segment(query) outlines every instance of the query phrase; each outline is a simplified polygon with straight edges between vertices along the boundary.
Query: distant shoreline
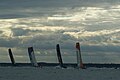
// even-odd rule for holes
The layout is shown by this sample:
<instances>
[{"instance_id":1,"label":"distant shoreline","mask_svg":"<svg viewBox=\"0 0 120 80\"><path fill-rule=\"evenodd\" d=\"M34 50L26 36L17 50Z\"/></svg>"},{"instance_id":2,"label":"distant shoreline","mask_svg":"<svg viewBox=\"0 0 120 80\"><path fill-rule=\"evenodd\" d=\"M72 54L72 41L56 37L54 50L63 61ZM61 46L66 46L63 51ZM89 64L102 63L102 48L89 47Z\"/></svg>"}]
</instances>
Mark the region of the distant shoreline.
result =
<instances>
[{"instance_id":1,"label":"distant shoreline","mask_svg":"<svg viewBox=\"0 0 120 80\"><path fill-rule=\"evenodd\" d=\"M98 68L120 68L120 64L112 63L84 63L85 67L87 68L91 67ZM0 67L6 67L10 66L17 67L32 67L31 63L17 63L14 65L13 65L10 63L0 63ZM38 67L54 67L59 66L59 63L49 63L41 62L37 64L40 66ZM64 63L64 66L69 67L71 67L76 68L77 66L77 64L75 63Z\"/></svg>"}]
</instances>

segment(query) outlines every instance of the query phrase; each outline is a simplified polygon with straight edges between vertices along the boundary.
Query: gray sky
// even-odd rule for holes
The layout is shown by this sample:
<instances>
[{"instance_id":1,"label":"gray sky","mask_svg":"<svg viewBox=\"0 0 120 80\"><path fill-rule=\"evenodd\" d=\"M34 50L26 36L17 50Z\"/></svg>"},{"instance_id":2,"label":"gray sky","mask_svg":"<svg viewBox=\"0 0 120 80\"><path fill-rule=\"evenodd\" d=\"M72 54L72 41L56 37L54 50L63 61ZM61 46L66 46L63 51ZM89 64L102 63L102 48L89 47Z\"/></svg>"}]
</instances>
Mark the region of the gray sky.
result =
<instances>
[{"instance_id":1,"label":"gray sky","mask_svg":"<svg viewBox=\"0 0 120 80\"><path fill-rule=\"evenodd\" d=\"M0 48L0 53L2 56L0 57L1 61L6 61L10 60L6 57L8 48L12 48L14 50L14 54L18 57L15 58L19 61L24 61L28 60L27 55L27 47L32 46L35 48L36 56L37 54L38 61L47 61L56 62L57 59L52 57L56 57L55 46L58 42L61 46L62 50L62 54L64 57L64 61L67 62L75 62L75 44L76 42L80 42L85 63L86 62L113 62L120 63L119 55L120 51L120 35L119 37L120 31L120 4L119 6L120 2L119 0L18 0L1 0L0 5ZM48 56L45 58L38 58L41 56ZM72 56L74 57L69 57Z\"/></svg>"}]
</instances>

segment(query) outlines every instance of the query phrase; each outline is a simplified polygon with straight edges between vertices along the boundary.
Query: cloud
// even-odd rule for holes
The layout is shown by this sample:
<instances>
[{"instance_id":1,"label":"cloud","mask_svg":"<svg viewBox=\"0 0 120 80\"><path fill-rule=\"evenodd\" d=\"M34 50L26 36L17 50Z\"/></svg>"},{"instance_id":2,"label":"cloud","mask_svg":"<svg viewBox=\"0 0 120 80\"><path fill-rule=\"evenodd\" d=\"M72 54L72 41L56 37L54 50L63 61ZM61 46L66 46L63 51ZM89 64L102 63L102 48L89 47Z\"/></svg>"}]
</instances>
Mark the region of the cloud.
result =
<instances>
[{"instance_id":1,"label":"cloud","mask_svg":"<svg viewBox=\"0 0 120 80\"><path fill-rule=\"evenodd\" d=\"M119 27L120 17L119 15L120 11L119 6L119 2L118 0L114 1L108 0L68 0L64 1L52 0L40 0L30 1L26 0L16 1L17 0L7 1L5 0L0 3L0 8L1 6L0 13L0 45L1 48L5 48L3 51L5 53L5 49L12 48L10 47L14 48L15 52L16 53L17 53L17 49L19 49L17 56L21 59L24 52L26 52L27 47L32 46L35 48L35 53L36 51L38 57L40 55L39 54L43 56L50 55L55 56L55 48L56 44L60 44L62 51L62 52L64 56L68 55L76 57L75 56L75 44L76 42L80 42L82 51L84 53L83 56L87 58L84 60L88 60L89 56L96 56L103 56L108 59L112 57L106 57L108 56L107 52L112 56L113 56L115 52L115 56L120 54L116 54L119 52L120 39L119 35L120 31ZM11 2L14 5L9 5ZM93 60L97 60L96 59L95 57L94 58ZM17 4L14 4L14 2ZM20 53L21 55L18 54Z\"/></svg>"},{"instance_id":2,"label":"cloud","mask_svg":"<svg viewBox=\"0 0 120 80\"><path fill-rule=\"evenodd\" d=\"M120 31L119 29L116 29L116 27L113 29L99 30L99 28L96 30L94 30L93 31L94 27L91 27L91 32L88 27L86 31L86 27L88 26L79 26L73 23L70 23L74 25L75 26L68 26L70 25L66 23L65 27L64 25L63 27L62 22L64 23L64 21L63 21L58 25L57 23L60 21L55 22L53 21L54 24L52 26L47 24L46 20L44 19L32 18L24 18L22 19L1 20L1 36L3 39L7 39L5 41L10 38L14 41L14 39L20 40L19 43L24 44L25 44L27 47L29 43L30 44L39 47L39 44L42 44L42 46L49 43L51 45L53 43L61 43L63 42L64 44L72 42L71 43L78 41L79 41L85 44L92 45L108 45L106 44L118 45L120 41L119 42L119 37L118 35ZM51 21L48 21L48 23L51 23ZM50 46L49 47L45 46L44 49L45 47L49 48ZM23 46L21 45L19 44L19 46ZM7 26L6 24L7 22ZM43 22L40 22L41 21ZM45 42L42 42L43 41Z\"/></svg>"},{"instance_id":3,"label":"cloud","mask_svg":"<svg viewBox=\"0 0 120 80\"><path fill-rule=\"evenodd\" d=\"M0 47L18 47L20 42L19 41L21 40L14 38L16 39L7 39L1 38L0 41L0 45L1 43Z\"/></svg>"},{"instance_id":4,"label":"cloud","mask_svg":"<svg viewBox=\"0 0 120 80\"><path fill-rule=\"evenodd\" d=\"M47 0L43 1L44 0L34 0L36 1L30 0L31 1L27 0L23 0L19 1L14 0L8 1L4 0L6 1L1 1L0 6L1 8L0 13L1 11L0 16L0 18L3 19L15 18L19 18L38 16L36 17L41 16L47 16L47 15L49 16L54 14L56 15L57 13L61 13L60 12L64 14L67 10L68 12L69 10L65 9L64 10L60 10L60 8L68 8L71 10L70 11L73 10L74 10L79 7L100 7L108 9L112 6L110 5L115 5L119 4L119 1L117 0L113 1L109 0L89 0L91 1L86 0L82 1L84 0L64 0L66 1L62 0L61 1L57 0L50 0L52 1ZM49 19L54 19L51 17L49 17ZM61 17L57 18L55 19L61 19L59 18ZM13 5L10 5L11 4Z\"/></svg>"}]
</instances>

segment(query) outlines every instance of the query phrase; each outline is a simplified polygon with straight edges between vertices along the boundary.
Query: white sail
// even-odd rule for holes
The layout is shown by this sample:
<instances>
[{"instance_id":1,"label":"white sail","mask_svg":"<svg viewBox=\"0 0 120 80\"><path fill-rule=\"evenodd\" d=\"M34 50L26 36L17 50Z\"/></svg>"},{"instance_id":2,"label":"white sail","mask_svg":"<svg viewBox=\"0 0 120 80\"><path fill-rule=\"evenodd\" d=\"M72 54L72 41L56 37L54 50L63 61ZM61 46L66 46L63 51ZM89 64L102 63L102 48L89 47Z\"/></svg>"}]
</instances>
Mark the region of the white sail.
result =
<instances>
[{"instance_id":1,"label":"white sail","mask_svg":"<svg viewBox=\"0 0 120 80\"><path fill-rule=\"evenodd\" d=\"M33 47L29 47L28 50L30 61L32 65L37 67L38 66L35 56L34 52Z\"/></svg>"}]
</instances>

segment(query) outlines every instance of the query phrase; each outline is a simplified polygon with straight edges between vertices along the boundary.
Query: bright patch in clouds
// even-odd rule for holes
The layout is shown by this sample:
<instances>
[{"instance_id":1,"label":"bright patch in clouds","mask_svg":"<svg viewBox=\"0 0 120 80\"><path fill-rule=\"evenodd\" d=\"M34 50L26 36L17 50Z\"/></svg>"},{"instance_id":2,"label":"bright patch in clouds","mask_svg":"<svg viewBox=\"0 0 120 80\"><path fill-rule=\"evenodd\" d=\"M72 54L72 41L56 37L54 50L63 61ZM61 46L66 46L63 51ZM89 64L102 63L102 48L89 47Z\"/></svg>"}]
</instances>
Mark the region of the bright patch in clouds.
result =
<instances>
[{"instance_id":1,"label":"bright patch in clouds","mask_svg":"<svg viewBox=\"0 0 120 80\"><path fill-rule=\"evenodd\" d=\"M118 30L104 30L91 32L87 31L73 32L66 32L63 34L69 34L73 36L86 37L90 37L101 36L108 35L116 33L120 33L120 29L116 29Z\"/></svg>"}]
</instances>

